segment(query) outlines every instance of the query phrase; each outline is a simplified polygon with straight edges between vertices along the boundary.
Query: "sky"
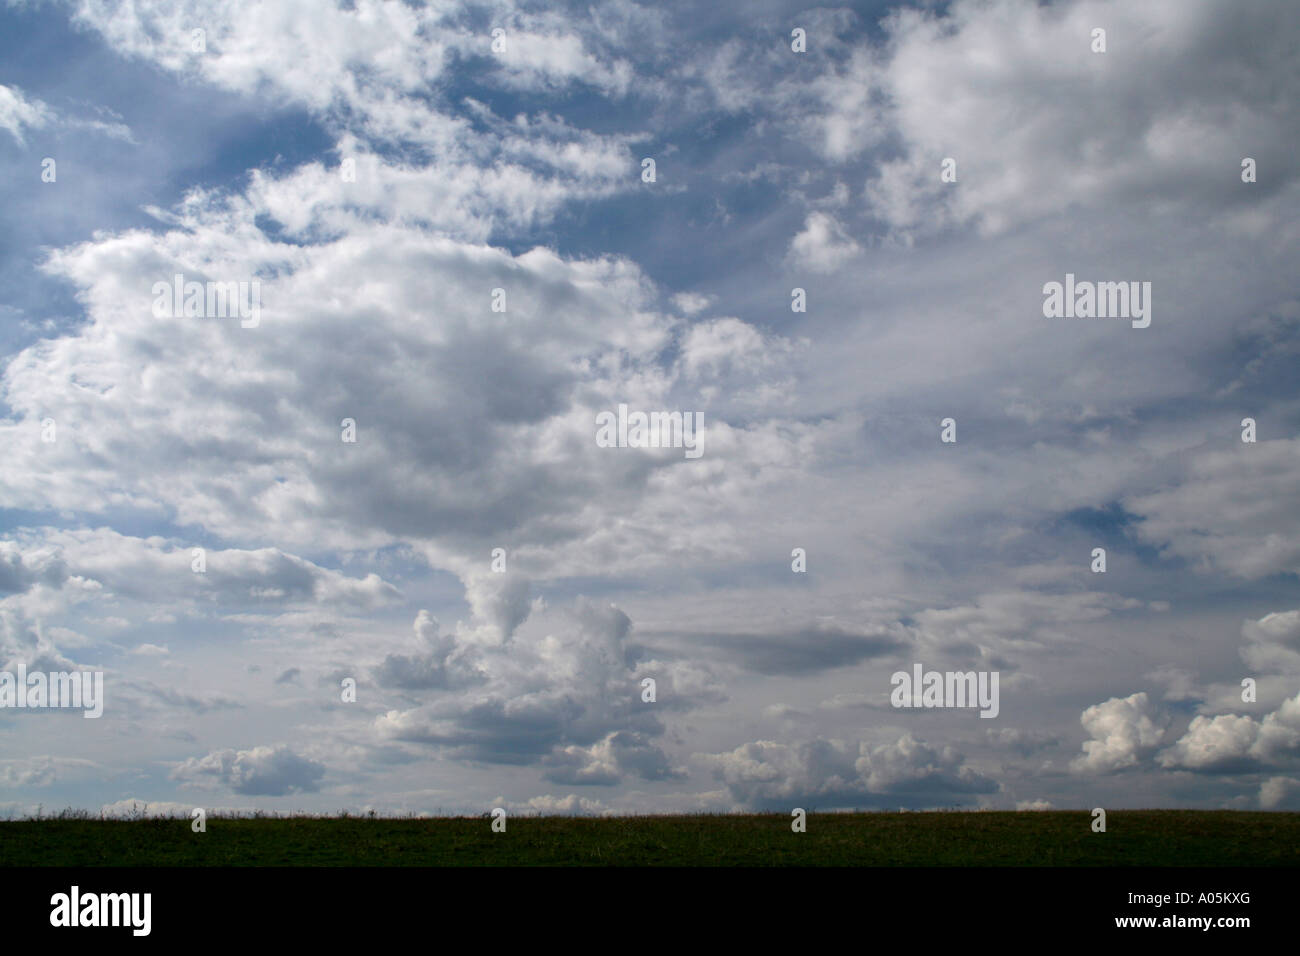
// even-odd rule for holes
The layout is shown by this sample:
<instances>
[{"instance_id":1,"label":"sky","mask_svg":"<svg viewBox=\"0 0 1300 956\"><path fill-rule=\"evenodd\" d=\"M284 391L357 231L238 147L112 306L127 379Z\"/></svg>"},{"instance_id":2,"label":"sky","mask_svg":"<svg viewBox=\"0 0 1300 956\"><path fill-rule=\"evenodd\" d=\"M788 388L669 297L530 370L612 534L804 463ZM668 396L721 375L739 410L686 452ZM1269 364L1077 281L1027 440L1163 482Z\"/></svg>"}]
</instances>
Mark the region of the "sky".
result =
<instances>
[{"instance_id":1,"label":"sky","mask_svg":"<svg viewBox=\"0 0 1300 956\"><path fill-rule=\"evenodd\" d=\"M1179 807L1300 810L1300 4L1225 0L887 3L482 2L143 0L0 0L0 671L103 673L103 710L0 707L0 816L72 808L412 814L684 812ZM898 706L895 676L922 672L997 675L998 707ZM621 409L698 421L695 449L601 440L599 421ZM1049 315L1050 283L1125 283L1132 316ZM174 275L202 287L247 282L249 312L171 308Z\"/></svg>"}]
</instances>

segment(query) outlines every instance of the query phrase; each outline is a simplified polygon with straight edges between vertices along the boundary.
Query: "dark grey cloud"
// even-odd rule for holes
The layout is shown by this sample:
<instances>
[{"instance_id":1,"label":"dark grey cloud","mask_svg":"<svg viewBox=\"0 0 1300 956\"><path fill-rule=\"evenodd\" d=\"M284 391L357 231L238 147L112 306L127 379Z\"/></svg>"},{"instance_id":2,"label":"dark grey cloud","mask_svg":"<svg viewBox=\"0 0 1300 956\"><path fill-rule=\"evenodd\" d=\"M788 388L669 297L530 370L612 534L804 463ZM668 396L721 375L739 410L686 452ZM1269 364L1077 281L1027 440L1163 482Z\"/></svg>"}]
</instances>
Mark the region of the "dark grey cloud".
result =
<instances>
[{"instance_id":1,"label":"dark grey cloud","mask_svg":"<svg viewBox=\"0 0 1300 956\"><path fill-rule=\"evenodd\" d=\"M896 655L907 647L906 643L888 635L854 633L834 627L809 626L791 632L779 633L690 633L666 635L644 634L645 639L665 638L675 646L685 645L718 659L727 661L762 674L800 676L853 665L872 659Z\"/></svg>"}]
</instances>

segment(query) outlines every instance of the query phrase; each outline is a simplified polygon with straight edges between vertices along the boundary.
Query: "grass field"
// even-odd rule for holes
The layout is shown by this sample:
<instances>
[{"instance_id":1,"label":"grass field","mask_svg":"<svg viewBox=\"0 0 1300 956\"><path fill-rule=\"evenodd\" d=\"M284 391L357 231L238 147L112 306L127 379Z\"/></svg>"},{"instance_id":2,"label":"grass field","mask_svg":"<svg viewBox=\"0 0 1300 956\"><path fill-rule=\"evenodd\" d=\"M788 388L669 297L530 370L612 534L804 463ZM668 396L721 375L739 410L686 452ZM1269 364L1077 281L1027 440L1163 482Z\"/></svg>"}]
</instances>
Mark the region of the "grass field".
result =
<instances>
[{"instance_id":1,"label":"grass field","mask_svg":"<svg viewBox=\"0 0 1300 956\"><path fill-rule=\"evenodd\" d=\"M1146 810L1109 812L1106 833L1092 833L1089 812L977 812L809 814L806 833L791 833L790 817L776 814L597 818L511 817L505 833L492 833L488 818L401 819L352 817L208 818L206 833L192 833L189 819L112 820L61 818L0 822L0 865L7 866L700 866L1257 866L1300 865L1300 813Z\"/></svg>"}]
</instances>

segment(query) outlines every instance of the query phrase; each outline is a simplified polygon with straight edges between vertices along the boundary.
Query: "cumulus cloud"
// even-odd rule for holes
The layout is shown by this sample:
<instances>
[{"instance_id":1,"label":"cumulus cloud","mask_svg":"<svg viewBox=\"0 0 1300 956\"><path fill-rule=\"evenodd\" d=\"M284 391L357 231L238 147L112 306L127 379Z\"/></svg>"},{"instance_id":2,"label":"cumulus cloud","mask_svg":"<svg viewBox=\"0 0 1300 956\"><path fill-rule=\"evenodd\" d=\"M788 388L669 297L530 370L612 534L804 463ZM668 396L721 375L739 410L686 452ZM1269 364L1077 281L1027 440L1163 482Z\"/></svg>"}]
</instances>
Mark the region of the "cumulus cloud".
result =
<instances>
[{"instance_id":1,"label":"cumulus cloud","mask_svg":"<svg viewBox=\"0 0 1300 956\"><path fill-rule=\"evenodd\" d=\"M15 541L0 541L0 597L26 592L33 584L41 583L58 588L69 575L66 565L57 552L47 548L31 551L25 555Z\"/></svg>"},{"instance_id":2,"label":"cumulus cloud","mask_svg":"<svg viewBox=\"0 0 1300 956\"><path fill-rule=\"evenodd\" d=\"M297 793L318 791L326 770L323 764L302 756L284 745L255 747L248 750L225 749L211 752L202 758L190 758L174 768L170 777L186 784L214 786L218 785L239 794L250 796L282 796Z\"/></svg>"},{"instance_id":3,"label":"cumulus cloud","mask_svg":"<svg viewBox=\"0 0 1300 956\"><path fill-rule=\"evenodd\" d=\"M707 372L715 374L722 370L756 371L773 364L793 348L788 341L775 337L765 337L760 330L736 318L728 317L693 324L686 332L681 345L681 359L687 376L698 377Z\"/></svg>"},{"instance_id":4,"label":"cumulus cloud","mask_svg":"<svg viewBox=\"0 0 1300 956\"><path fill-rule=\"evenodd\" d=\"M823 212L813 212L808 215L803 228L791 241L790 256L794 263L818 273L833 272L859 253L860 247L846 232L843 226L830 214Z\"/></svg>"},{"instance_id":5,"label":"cumulus cloud","mask_svg":"<svg viewBox=\"0 0 1300 956\"><path fill-rule=\"evenodd\" d=\"M1267 810L1300 810L1300 781L1292 777L1276 776L1266 780L1260 785L1259 800L1261 808Z\"/></svg>"},{"instance_id":6,"label":"cumulus cloud","mask_svg":"<svg viewBox=\"0 0 1300 956\"><path fill-rule=\"evenodd\" d=\"M1212 717L1201 715L1194 717L1184 735L1157 757L1159 764L1168 768L1212 772L1250 772L1268 768L1293 767L1300 763L1300 693L1258 721L1248 715L1223 714Z\"/></svg>"},{"instance_id":7,"label":"cumulus cloud","mask_svg":"<svg viewBox=\"0 0 1300 956\"><path fill-rule=\"evenodd\" d=\"M1049 801L1041 800L1024 800L1016 802L1016 811L1044 811L1053 809L1053 804Z\"/></svg>"},{"instance_id":8,"label":"cumulus cloud","mask_svg":"<svg viewBox=\"0 0 1300 956\"><path fill-rule=\"evenodd\" d=\"M402 540L418 542L433 563L464 571L466 550L486 551L505 538L537 549L587 537L589 546L570 549L566 562L607 569L622 551L645 553L629 539L650 525L687 477L656 476L671 459L603 455L592 439L595 411L624 399L641 407L664 407L668 384L649 371L667 342L667 320L642 310L648 293L635 269L617 261L567 262L541 249L520 256L381 227L367 239L280 249L301 262L291 276L265 281L264 301L279 300L273 335L219 321L157 320L147 311L151 282L194 265L161 265L167 244L191 240L132 234L58 254L58 269L89 284L93 326L13 359L5 372L4 391L18 418L0 424L15 453L0 472L0 487L14 504L95 511L116 505L139 508L241 540L267 541L266 528L275 527L278 547L376 547ZM716 423L709 430L711 457L750 459L752 480L762 480L767 461L784 454L781 435L759 444L731 441ZM622 528L604 523L591 508L596 489L613 481L644 492ZM112 383L129 354L146 363L150 373L103 391L54 385L58 374L84 382ZM249 275L258 247L208 235L244 261L198 266L210 275ZM396 349L429 380L396 380L385 366L352 358ZM263 547L238 558L241 565L302 577L292 558ZM479 300L495 286L511 288L510 313L483 322ZM47 414L63 424L57 446L42 445L30 429ZM647 373L602 367L606 355L638 355ZM435 322L408 322L434 296L449 303ZM356 446L339 442L338 424L347 417L359 423ZM208 581L223 575L217 555L210 558ZM214 369L239 365L241 373L214 379ZM125 423L150 420L149 436ZM205 396L215 389L223 398L215 408ZM264 401L272 381L276 399Z\"/></svg>"},{"instance_id":9,"label":"cumulus cloud","mask_svg":"<svg viewBox=\"0 0 1300 956\"><path fill-rule=\"evenodd\" d=\"M906 733L895 742L872 746L864 741L855 746L839 741L819 739L796 744L762 741L744 744L728 753L701 755L737 802L759 810L786 809L796 805L826 808L862 806L877 807L905 804L918 808L967 803L977 796L997 792L999 784L965 764L964 756L949 746L933 747Z\"/></svg>"},{"instance_id":10,"label":"cumulus cloud","mask_svg":"<svg viewBox=\"0 0 1300 956\"><path fill-rule=\"evenodd\" d=\"M1258 735L1260 725L1250 716L1220 715L1212 718L1201 716L1194 717L1186 733L1169 748L1159 755L1158 760L1161 766L1200 770L1243 770L1249 768L1250 762L1246 756Z\"/></svg>"},{"instance_id":11,"label":"cumulus cloud","mask_svg":"<svg viewBox=\"0 0 1300 956\"><path fill-rule=\"evenodd\" d=\"M1246 621L1242 626L1243 645L1240 652L1243 662L1265 674L1279 673L1292 675L1300 673L1300 609L1269 614L1255 621Z\"/></svg>"},{"instance_id":12,"label":"cumulus cloud","mask_svg":"<svg viewBox=\"0 0 1300 956\"><path fill-rule=\"evenodd\" d=\"M473 643L462 647L453 639L442 637L430 618L422 614L415 627L432 646L428 657L413 659L388 657L376 676L413 694L428 690L429 700L414 707L390 710L376 718L374 729L380 739L429 746L460 758L494 764L536 765L550 781L571 785L613 785L630 776L652 781L680 778L658 742L667 730L659 715L697 702L682 694L690 685L673 677L692 674L692 668L655 669L659 694L676 701L660 709L641 700L640 673L651 668L630 641L631 619L617 608L579 599L574 605L528 621L508 645ZM472 679L449 679L451 674L473 674ZM700 700L710 699L706 688L700 688Z\"/></svg>"},{"instance_id":13,"label":"cumulus cloud","mask_svg":"<svg viewBox=\"0 0 1300 956\"><path fill-rule=\"evenodd\" d=\"M686 315L693 316L701 312L710 306L714 300L713 296L692 292L683 292L675 294L672 298L673 304Z\"/></svg>"},{"instance_id":14,"label":"cumulus cloud","mask_svg":"<svg viewBox=\"0 0 1300 956\"><path fill-rule=\"evenodd\" d=\"M382 686L405 690L422 690L459 687L485 680L484 676L474 663L471 648L458 647L455 634L442 634L439 621L422 609L414 622L414 630L422 652L412 655L389 654L374 671L375 680Z\"/></svg>"},{"instance_id":15,"label":"cumulus cloud","mask_svg":"<svg viewBox=\"0 0 1300 956\"><path fill-rule=\"evenodd\" d=\"M543 794L529 799L522 805L523 809L547 815L571 815L598 814L608 812L607 806L600 801L572 794L561 797L549 794ZM497 800L496 804L510 806L505 800Z\"/></svg>"},{"instance_id":16,"label":"cumulus cloud","mask_svg":"<svg viewBox=\"0 0 1300 956\"><path fill-rule=\"evenodd\" d=\"M1125 698L1114 698L1086 709L1079 719L1091 738L1083 743L1083 755L1071 761L1070 769L1076 774L1106 774L1137 767L1141 761L1150 756L1162 741L1168 719L1150 700L1145 692L1137 692Z\"/></svg>"},{"instance_id":17,"label":"cumulus cloud","mask_svg":"<svg viewBox=\"0 0 1300 956\"><path fill-rule=\"evenodd\" d=\"M643 733L617 730L589 747L570 745L551 752L543 761L545 779L562 784L615 785L629 774L648 781L678 779L686 777L685 771L671 767L665 754Z\"/></svg>"},{"instance_id":18,"label":"cumulus cloud","mask_svg":"<svg viewBox=\"0 0 1300 956\"><path fill-rule=\"evenodd\" d=\"M1286 63L1297 22L1295 9L1284 4L1255 6L1245 13L1232 2L1199 2L1193 9L1172 0L1134 5L1116 2L1035 5L1002 0L992 3L964 0L939 11L913 7L894 10L884 21L888 44L855 50L841 69L816 81L825 108L808 122L826 156L845 161L895 136L902 154L877 165L866 185L870 211L905 233L971 222L988 234L1080 204L1143 198L1144 203L1226 205L1214 182L1235 176L1244 142L1283 173L1282 183L1294 184L1297 169L1284 132L1298 125L1295 102L1259 86L1257 63ZM1110 48L1103 55L1091 51L1091 30L1104 23ZM940 182L940 161L948 156L957 160L957 183ZM1265 198L1238 194L1237 207ZM1098 110L1096 103L1123 103L1124 109ZM1152 84L1153 74L1172 82Z\"/></svg>"}]
</instances>

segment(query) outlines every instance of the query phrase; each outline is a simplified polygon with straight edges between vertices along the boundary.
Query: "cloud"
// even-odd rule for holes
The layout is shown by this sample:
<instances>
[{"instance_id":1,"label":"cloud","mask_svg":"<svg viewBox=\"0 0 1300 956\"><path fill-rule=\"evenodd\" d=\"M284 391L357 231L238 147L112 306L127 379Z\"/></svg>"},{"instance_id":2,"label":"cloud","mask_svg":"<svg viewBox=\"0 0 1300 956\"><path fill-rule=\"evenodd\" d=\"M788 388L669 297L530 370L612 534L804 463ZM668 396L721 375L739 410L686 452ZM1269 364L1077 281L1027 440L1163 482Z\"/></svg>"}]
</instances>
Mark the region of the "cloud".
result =
<instances>
[{"instance_id":1,"label":"cloud","mask_svg":"<svg viewBox=\"0 0 1300 956\"><path fill-rule=\"evenodd\" d=\"M0 788L42 788L60 784L67 784L88 776L100 769L100 765L90 760L49 755L18 759L0 760Z\"/></svg>"},{"instance_id":2,"label":"cloud","mask_svg":"<svg viewBox=\"0 0 1300 956\"><path fill-rule=\"evenodd\" d=\"M194 808L192 804L173 801L147 801L131 797L101 805L100 812L101 817L120 819L155 818L190 818ZM255 808L250 807L238 808L224 808L204 807L205 812L209 814L239 815L255 812Z\"/></svg>"},{"instance_id":3,"label":"cloud","mask_svg":"<svg viewBox=\"0 0 1300 956\"><path fill-rule=\"evenodd\" d=\"M636 355L648 373L667 337L667 321L641 310L649 294L635 269L617 261L567 262L540 248L517 257L407 231L382 229L363 237L292 251L301 264L292 277L264 281L263 298L280 300L273 335L218 321L152 318L148 296L152 282L193 265L160 265L165 245L191 240L131 234L58 254L59 267L90 285L92 326L11 360L2 387L18 418L0 423L0 433L16 450L0 469L0 487L15 505L97 511L116 506L141 509L230 538L264 540L274 527L279 548L373 547L422 540L432 561L462 570L464 551L481 552L508 538L521 547L605 532L598 514L586 514L595 489L614 480L642 488L666 463L649 456L603 455L592 439L595 408L621 401L663 408L666 384L630 368L602 368L613 354ZM305 584L309 570L276 548L228 556L267 575L272 566ZM494 287L510 288L509 313L483 323L481 307ZM54 447L35 441L31 428L47 415L64 424ZM436 322L409 322L435 294L449 303ZM642 499L637 510L651 516L675 490L671 482ZM142 361L152 371L134 382L115 382L123 362ZM404 373L360 356L386 355L395 348L406 356ZM207 273L249 275L258 265L208 264ZM339 423L347 417L359 423L356 446L340 442ZM765 451L719 441L718 454L745 457ZM108 388L62 388L59 376ZM216 380L212 370L236 364L241 374ZM210 555L208 581L222 575L220 556ZM598 548L587 548L586 561L609 566ZM256 246L230 247L230 255L256 254ZM378 599L384 586L373 577L365 585ZM152 421L147 437L127 422ZM136 306L121 316L121 301Z\"/></svg>"},{"instance_id":4,"label":"cloud","mask_svg":"<svg viewBox=\"0 0 1300 956\"><path fill-rule=\"evenodd\" d=\"M904 643L889 635L852 633L830 626L809 626L791 631L767 634L747 633L698 633L681 636L695 648L762 674L805 675L853 665L864 661L897 653L905 647Z\"/></svg>"},{"instance_id":5,"label":"cloud","mask_svg":"<svg viewBox=\"0 0 1300 956\"><path fill-rule=\"evenodd\" d=\"M807 217L803 230L792 239L789 254L795 265L819 273L829 273L838 269L860 252L858 244L849 237L841 223L828 213L812 212Z\"/></svg>"},{"instance_id":6,"label":"cloud","mask_svg":"<svg viewBox=\"0 0 1300 956\"><path fill-rule=\"evenodd\" d=\"M1075 593L1051 593L1027 590L1000 590L978 595L972 601L954 606L926 608L909 615L910 623L899 634L911 640L926 662L942 658L964 662L1000 660L1008 670L1016 669L1011 660L1029 648L1058 645L1068 641L1070 631L1085 622L1103 620L1118 611L1133 609L1140 602L1102 591L1082 591Z\"/></svg>"},{"instance_id":7,"label":"cloud","mask_svg":"<svg viewBox=\"0 0 1300 956\"><path fill-rule=\"evenodd\" d=\"M1054 809L1053 804L1049 801L1038 799L1040 800L1027 800L1017 801L1015 808L1018 811L1045 811Z\"/></svg>"},{"instance_id":8,"label":"cloud","mask_svg":"<svg viewBox=\"0 0 1300 956\"><path fill-rule=\"evenodd\" d=\"M508 644L468 643L442 635L427 614L417 618L416 628L431 649L424 658L387 658L377 676L411 695L425 694L428 700L412 708L387 710L374 721L377 739L429 746L463 761L540 767L546 780L571 785L614 785L630 775L647 780L669 780L680 776L656 741L667 731L659 716L712 698L708 687L697 684L698 699L683 696L693 675L691 668L659 668L640 660L640 653L628 642L631 620L619 609L580 599L570 607L538 613L538 620L529 619ZM641 700L640 674L654 672L662 705ZM459 628L458 635L476 631L473 621Z\"/></svg>"},{"instance_id":9,"label":"cloud","mask_svg":"<svg viewBox=\"0 0 1300 956\"><path fill-rule=\"evenodd\" d=\"M1125 500L1125 507L1144 518L1137 531L1142 540L1162 547L1167 553L1187 559L1197 570L1219 570L1248 580L1279 573L1300 574L1300 543L1282 529L1300 509L1300 490L1293 479L1300 462L1300 439L1280 439L1252 444L1238 443L1241 450L1205 450L1190 457L1186 477L1169 487Z\"/></svg>"},{"instance_id":10,"label":"cloud","mask_svg":"<svg viewBox=\"0 0 1300 956\"><path fill-rule=\"evenodd\" d=\"M461 687L484 681L485 677L475 664L471 649L458 647L455 635L441 633L439 622L423 609L416 617L413 628L424 651L414 655L389 654L373 672L375 679L381 686L410 691Z\"/></svg>"},{"instance_id":11,"label":"cloud","mask_svg":"<svg viewBox=\"0 0 1300 956\"><path fill-rule=\"evenodd\" d=\"M1216 184L1236 180L1244 144L1279 174L1269 191L1293 188L1298 170L1285 133L1300 121L1294 99L1261 83L1261 77L1290 59L1288 44L1297 27L1296 9L1288 5L1259 5L1244 12L1231 2L1204 2L1192 9L1171 0L1136 5L1106 2L1043 5L959 0L940 11L898 8L884 18L885 44L855 48L842 67L815 80L823 107L807 124L826 157L843 162L893 139L902 155L877 163L867 184L869 210L901 232L927 232L968 222L987 235L1066 210L1076 203L1141 201L1158 208L1183 204L1225 213L1265 201L1264 194L1227 193ZM957 183L940 183L940 163L946 156L957 159ZM1108 52L1092 52L1091 30L1102 23L1107 30Z\"/></svg>"},{"instance_id":12,"label":"cloud","mask_svg":"<svg viewBox=\"0 0 1300 956\"><path fill-rule=\"evenodd\" d=\"M838 741L820 739L793 744L765 741L743 744L731 752L701 756L737 802L756 809L777 810L800 806L822 808L907 805L917 808L966 803L974 796L998 791L998 783L967 766L962 755L951 747L932 747L906 733L895 742L872 747L864 741L855 746Z\"/></svg>"},{"instance_id":13,"label":"cloud","mask_svg":"<svg viewBox=\"0 0 1300 956\"><path fill-rule=\"evenodd\" d=\"M504 49L494 55L490 31L469 26L480 19L465 9L435 4L416 8L393 0L361 0L346 7L318 8L304 0L291 0L272 9L231 1L171 3L144 0L128 5L81 3L75 21L101 34L106 42L125 55L149 59L166 69L251 96L269 87L313 109L382 110L393 93L411 96L433 87L453 69L473 67L488 74L490 80L507 87L543 91L579 81L616 96L626 91L632 71L627 61L588 49L588 43L599 43L598 30L579 36L572 21L558 13L529 13L504 6L491 21L504 29ZM195 51L195 29L202 29L202 51Z\"/></svg>"},{"instance_id":14,"label":"cloud","mask_svg":"<svg viewBox=\"0 0 1300 956\"><path fill-rule=\"evenodd\" d=\"M1192 671L1172 665L1162 665L1143 676L1165 687L1163 696L1166 701L1180 701L1199 700L1202 696L1197 685L1196 676Z\"/></svg>"},{"instance_id":15,"label":"cloud","mask_svg":"<svg viewBox=\"0 0 1300 956\"><path fill-rule=\"evenodd\" d=\"M1300 765L1300 693L1258 721L1247 715L1222 714L1213 717L1195 716L1184 735L1157 757L1159 764L1166 768L1218 773L1251 772L1269 768L1294 767Z\"/></svg>"},{"instance_id":16,"label":"cloud","mask_svg":"<svg viewBox=\"0 0 1300 956\"><path fill-rule=\"evenodd\" d=\"M1259 802L1262 809L1269 810L1300 810L1300 781L1292 777L1271 777L1260 785Z\"/></svg>"},{"instance_id":17,"label":"cloud","mask_svg":"<svg viewBox=\"0 0 1300 956\"><path fill-rule=\"evenodd\" d=\"M20 89L0 84L0 128L9 132L20 147L25 145L24 131L29 129L88 130L130 143L134 143L130 129L123 124L66 116L40 100L27 98Z\"/></svg>"},{"instance_id":18,"label":"cloud","mask_svg":"<svg viewBox=\"0 0 1300 956\"><path fill-rule=\"evenodd\" d=\"M591 85L610 95L620 96L626 93L632 80L632 67L626 60L618 59L605 62L585 49L583 39L571 33L541 33L508 31L504 37L505 49L497 56L498 80L504 86L535 91L578 81Z\"/></svg>"},{"instance_id":19,"label":"cloud","mask_svg":"<svg viewBox=\"0 0 1300 956\"><path fill-rule=\"evenodd\" d=\"M1251 762L1246 756L1258 735L1259 727L1255 720L1248 716L1220 715L1212 718L1201 716L1194 717L1186 733L1156 759L1162 766L1181 769L1239 771L1250 769Z\"/></svg>"},{"instance_id":20,"label":"cloud","mask_svg":"<svg viewBox=\"0 0 1300 956\"><path fill-rule=\"evenodd\" d=\"M57 588L65 581L69 573L66 566L57 553L47 549L35 550L25 555L14 541L0 541L0 597L27 592L34 584L41 583Z\"/></svg>"},{"instance_id":21,"label":"cloud","mask_svg":"<svg viewBox=\"0 0 1300 956\"><path fill-rule=\"evenodd\" d=\"M561 797L549 794L544 794L530 798L522 806L527 810L548 815L576 815L605 813L609 810L603 802L572 794ZM507 803L503 800L497 800L496 805Z\"/></svg>"},{"instance_id":22,"label":"cloud","mask_svg":"<svg viewBox=\"0 0 1300 956\"><path fill-rule=\"evenodd\" d=\"M1144 691L1122 698L1113 698L1088 708L1082 714L1080 720L1091 739L1083 743L1083 755L1074 759L1069 766L1075 774L1107 774L1137 767L1141 761L1151 755L1161 742L1168 720L1149 699Z\"/></svg>"},{"instance_id":23,"label":"cloud","mask_svg":"<svg viewBox=\"0 0 1300 956\"><path fill-rule=\"evenodd\" d=\"M986 737L995 745L1027 758L1034 754L1058 745L1061 741L1061 737L1045 732L1024 730L1016 728L998 728L985 731Z\"/></svg>"},{"instance_id":24,"label":"cloud","mask_svg":"<svg viewBox=\"0 0 1300 956\"><path fill-rule=\"evenodd\" d=\"M273 547L252 550L204 548L204 573L196 573L194 549L179 541L128 536L108 528L65 530L46 527L18 529L13 540L0 548L0 594L6 587L24 590L36 581L54 587L95 585L116 595L157 602L212 601L227 606L283 607L322 604L371 610L393 602L401 593L373 572L358 580Z\"/></svg>"},{"instance_id":25,"label":"cloud","mask_svg":"<svg viewBox=\"0 0 1300 956\"><path fill-rule=\"evenodd\" d=\"M466 598L474 615L489 625L489 631L483 639L495 644L504 644L510 640L518 627L530 614L534 605L530 595L531 588L528 579L521 576L492 572L480 573L468 576L466 583Z\"/></svg>"},{"instance_id":26,"label":"cloud","mask_svg":"<svg viewBox=\"0 0 1300 956\"><path fill-rule=\"evenodd\" d=\"M545 779L565 785L615 785L629 774L648 781L682 779L686 776L685 771L671 767L664 753L643 733L617 730L589 747L571 745L554 751L543 761Z\"/></svg>"},{"instance_id":27,"label":"cloud","mask_svg":"<svg viewBox=\"0 0 1300 956\"><path fill-rule=\"evenodd\" d=\"M681 311L687 315L694 316L710 306L715 297L704 294L692 292L683 292L673 295L672 300L673 304Z\"/></svg>"},{"instance_id":28,"label":"cloud","mask_svg":"<svg viewBox=\"0 0 1300 956\"><path fill-rule=\"evenodd\" d=\"M688 376L694 378L728 369L739 371L756 371L774 364L793 347L786 340L775 337L765 337L761 331L739 319L728 317L693 324L686 333L681 344L681 361Z\"/></svg>"},{"instance_id":29,"label":"cloud","mask_svg":"<svg viewBox=\"0 0 1300 956\"><path fill-rule=\"evenodd\" d=\"M39 100L28 100L19 89L0 85L0 127L9 132L20 146L24 144L23 128L42 128L54 120L55 114L48 106Z\"/></svg>"},{"instance_id":30,"label":"cloud","mask_svg":"<svg viewBox=\"0 0 1300 956\"><path fill-rule=\"evenodd\" d=\"M942 806L1000 792L1074 806L1083 773L1103 803L1115 787L1172 803L1285 802L1293 742L1288 697L1300 668L1295 611L1257 617L1296 573L1294 387L1297 212L1295 10L1221 3L925 3L878 19L848 10L806 11L811 55L792 56L779 10L651 9L615 0L574 12L367 0L319 9L304 0L250 7L230 0L95 2L67 7L92 40L95 82L24 66L0 107L1 138L65 142L82 191L18 189L17 301L0 365L0 495L9 524L0 544L0 652L5 660L117 667L114 710L86 737L53 743L25 730L15 760L79 746L120 773L150 764L201 714L204 746L178 783L231 784L241 738L326 741L303 757L330 768L306 802L335 809L359 785L396 803L510 794L584 808L551 788L601 793L601 810L809 804ZM887 672L911 665L999 670L1019 728L969 734L927 717L926 738L859 742L863 715L887 713ZM1153 328L1042 320L1040 289L1065 274L1155 280ZM705 457L595 446L593 415L620 404L703 413ZM179 273L197 281L258 280L261 324L154 316L152 288ZM121 118L126 111L151 148L83 152ZM1222 637L1237 630L1262 704L1238 713L1239 666ZM1061 775L1055 753L1092 701L1075 775ZM301 670L293 700L246 691L257 668L271 680ZM683 765L691 752L708 751L725 782L706 791ZM1106 544L1111 572L1092 576L1085 555ZM358 703L339 706L338 680L361 678ZM637 162L658 158L663 183L641 184ZM1235 423L1257 416L1261 442L1241 444ZM798 736L752 747L753 725ZM959 444L937 442L939 420L959 419ZM1174 715L1199 718L1162 751ZM1239 181L1243 154L1259 160L1259 183ZM1108 27L1108 53L1087 49L1097 21ZM808 290L808 313L789 312L794 285ZM61 104L105 101L86 121ZM508 552L509 574L488 570L494 548ZM793 547L807 549L808 573L790 572ZM958 182L939 182L945 156L958 160ZM195 544L206 547L207 573L189 570ZM343 418L357 422L357 443L340 441ZM1149 698L1123 683L1147 674Z\"/></svg>"},{"instance_id":31,"label":"cloud","mask_svg":"<svg viewBox=\"0 0 1300 956\"><path fill-rule=\"evenodd\" d=\"M143 2L128 4L81 3L73 18L78 25L99 32L108 44L125 56L148 59L167 69L249 95L270 84L304 104L323 109L336 102L378 96L385 87L410 90L438 77L447 61L447 35L435 29L440 19L435 9L417 9L389 0L362 0L349 8L321 8L296 0L271 8L224 0L208 3ZM194 51L194 31L202 29L203 52ZM285 56L292 56L296 67L291 70Z\"/></svg>"},{"instance_id":32,"label":"cloud","mask_svg":"<svg viewBox=\"0 0 1300 956\"><path fill-rule=\"evenodd\" d=\"M124 701L154 711L176 708L196 714L203 714L214 711L238 709L243 706L240 702L222 693L212 692L193 694L151 681L133 678L128 678L121 683L117 693Z\"/></svg>"},{"instance_id":33,"label":"cloud","mask_svg":"<svg viewBox=\"0 0 1300 956\"><path fill-rule=\"evenodd\" d=\"M299 755L285 746L261 746L246 750L225 749L211 752L203 758L191 758L175 767L170 778L188 784L201 785L215 783L242 795L255 796L281 796L318 790L326 769L324 765Z\"/></svg>"},{"instance_id":34,"label":"cloud","mask_svg":"<svg viewBox=\"0 0 1300 956\"><path fill-rule=\"evenodd\" d=\"M1240 651L1243 662L1260 673L1278 673L1292 675L1300 673L1300 609L1268 614L1255 621L1243 622L1241 633L1245 642Z\"/></svg>"},{"instance_id":35,"label":"cloud","mask_svg":"<svg viewBox=\"0 0 1300 956\"><path fill-rule=\"evenodd\" d=\"M132 648L131 653L137 655L158 657L158 656L167 656L170 652L166 645L157 645L146 642Z\"/></svg>"}]
</instances>

